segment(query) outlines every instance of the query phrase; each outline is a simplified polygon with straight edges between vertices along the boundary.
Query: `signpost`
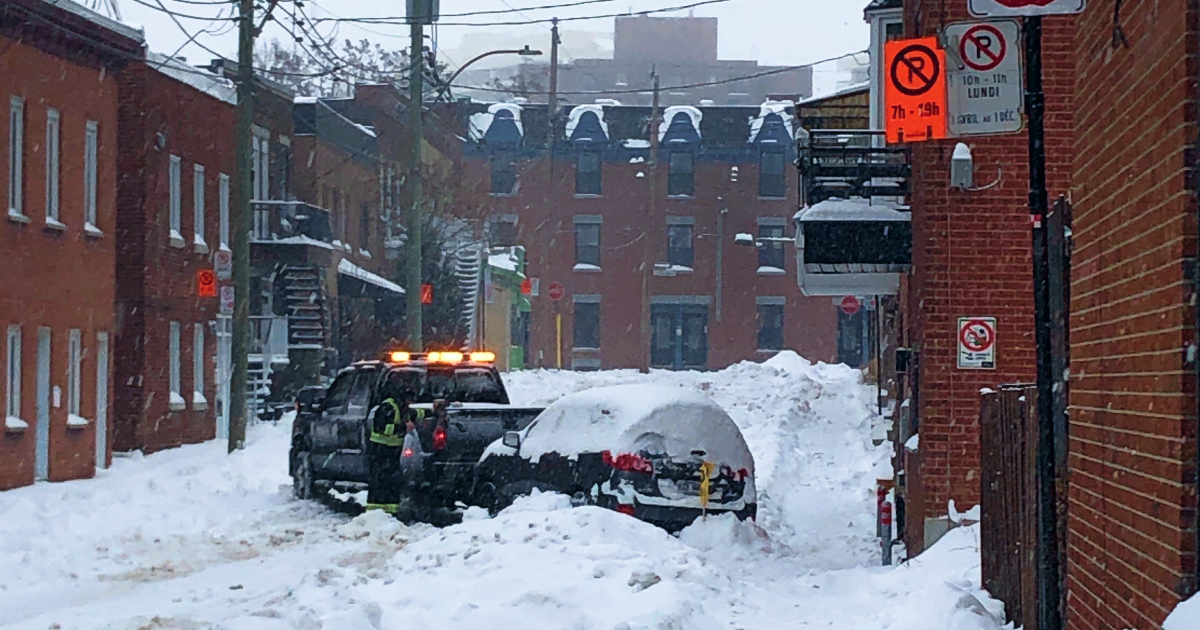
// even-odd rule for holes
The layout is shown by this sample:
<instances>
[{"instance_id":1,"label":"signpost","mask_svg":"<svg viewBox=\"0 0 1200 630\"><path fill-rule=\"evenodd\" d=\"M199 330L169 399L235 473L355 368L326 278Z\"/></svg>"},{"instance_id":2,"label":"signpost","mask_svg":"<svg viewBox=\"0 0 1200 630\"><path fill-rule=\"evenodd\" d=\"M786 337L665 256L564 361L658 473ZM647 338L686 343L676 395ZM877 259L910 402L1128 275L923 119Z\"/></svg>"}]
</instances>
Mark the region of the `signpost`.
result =
<instances>
[{"instance_id":1,"label":"signpost","mask_svg":"<svg viewBox=\"0 0 1200 630\"><path fill-rule=\"evenodd\" d=\"M1086 5L1086 0L969 0L968 9L971 14L978 17L997 17L1030 16L1073 14L1082 12Z\"/></svg>"},{"instance_id":2,"label":"signpost","mask_svg":"<svg viewBox=\"0 0 1200 630\"><path fill-rule=\"evenodd\" d=\"M996 318L958 318L958 355L957 368L962 369L996 369Z\"/></svg>"},{"instance_id":3,"label":"signpost","mask_svg":"<svg viewBox=\"0 0 1200 630\"><path fill-rule=\"evenodd\" d=\"M945 54L940 48L936 37L890 41L885 46L885 67L887 74L885 83L886 135L889 144L941 139L947 136L946 116L947 106Z\"/></svg>"},{"instance_id":4,"label":"signpost","mask_svg":"<svg viewBox=\"0 0 1200 630\"><path fill-rule=\"evenodd\" d=\"M1022 130L1023 96L1019 48L1020 28L1017 22L1012 20L999 20L992 22L960 23L947 26L944 31L946 44L952 55L947 72L948 106L948 127L951 137L1013 133Z\"/></svg>"}]
</instances>

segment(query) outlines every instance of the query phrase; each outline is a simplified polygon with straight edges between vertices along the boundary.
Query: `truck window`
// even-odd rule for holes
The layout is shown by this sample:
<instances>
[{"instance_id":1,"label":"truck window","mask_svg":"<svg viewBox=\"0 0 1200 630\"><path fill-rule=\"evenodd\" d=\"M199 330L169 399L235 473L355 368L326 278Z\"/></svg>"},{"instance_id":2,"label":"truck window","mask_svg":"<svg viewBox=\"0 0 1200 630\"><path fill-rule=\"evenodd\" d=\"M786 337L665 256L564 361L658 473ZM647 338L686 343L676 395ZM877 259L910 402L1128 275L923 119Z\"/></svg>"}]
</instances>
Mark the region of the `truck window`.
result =
<instances>
[{"instance_id":1,"label":"truck window","mask_svg":"<svg viewBox=\"0 0 1200 630\"><path fill-rule=\"evenodd\" d=\"M453 402L508 404L507 397L497 375L491 370L484 368L469 368L424 370L411 368L401 368L389 373L388 378L392 386L405 390L417 392L415 403L430 403L440 398Z\"/></svg>"},{"instance_id":2,"label":"truck window","mask_svg":"<svg viewBox=\"0 0 1200 630\"><path fill-rule=\"evenodd\" d=\"M377 375L376 370L363 370L358 373L348 397L347 415L358 417L365 417L370 404L370 398Z\"/></svg>"},{"instance_id":3,"label":"truck window","mask_svg":"<svg viewBox=\"0 0 1200 630\"><path fill-rule=\"evenodd\" d=\"M352 372L347 372L337 377L337 378L331 386L327 394L324 405L324 411L331 413L341 413L344 409L356 374Z\"/></svg>"}]
</instances>

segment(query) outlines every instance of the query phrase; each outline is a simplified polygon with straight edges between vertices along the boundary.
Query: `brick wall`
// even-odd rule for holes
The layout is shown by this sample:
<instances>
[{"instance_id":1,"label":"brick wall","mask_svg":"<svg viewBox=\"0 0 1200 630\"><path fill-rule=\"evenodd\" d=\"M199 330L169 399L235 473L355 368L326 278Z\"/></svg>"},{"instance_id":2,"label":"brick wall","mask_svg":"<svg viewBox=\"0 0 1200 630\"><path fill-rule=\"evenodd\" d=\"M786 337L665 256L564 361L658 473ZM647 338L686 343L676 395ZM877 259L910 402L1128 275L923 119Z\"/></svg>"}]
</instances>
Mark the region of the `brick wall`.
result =
<instances>
[{"instance_id":1,"label":"brick wall","mask_svg":"<svg viewBox=\"0 0 1200 630\"><path fill-rule=\"evenodd\" d=\"M23 216L15 219L5 212L0 219L0 248L4 271L0 292L0 356L7 356L6 331L10 325L20 326L21 399L18 417L30 425L24 432L0 431L0 490L33 483L39 403L48 409L49 480L58 481L92 476L97 463L97 380L99 367L96 362L97 334L111 334L113 323L115 216L116 212L117 86L113 72L93 60L58 57L36 47L39 40L15 41L0 34L0 98L7 113L10 95L24 98ZM49 228L46 219L46 132L49 107L61 112L59 210L62 229ZM98 122L97 234L84 231L83 198L85 129L88 121ZM68 341L71 330L79 330L82 343L80 415L90 420L87 427L68 428ZM38 334L43 327L50 332L49 395L39 402L37 389ZM7 210L9 154L7 148L0 152L0 202ZM0 135L7 141L11 129L7 114L0 120ZM106 464L109 453L107 444L101 444ZM9 403L0 388L0 405ZM113 417L110 403L106 411L110 424Z\"/></svg>"},{"instance_id":2,"label":"brick wall","mask_svg":"<svg viewBox=\"0 0 1200 630\"><path fill-rule=\"evenodd\" d=\"M1183 347L1194 341L1194 294L1184 268L1196 254L1196 203L1193 168L1196 133L1197 17L1195 3L1178 0L1124 3L1121 13L1129 48L1112 46L1112 10L1095 2L1080 19L1074 51L1077 62L1077 108L1074 144L1074 252L1072 288L1068 607L1067 626L1074 630L1155 630L1178 601L1196 589L1196 411L1194 366L1188 363Z\"/></svg>"},{"instance_id":3,"label":"brick wall","mask_svg":"<svg viewBox=\"0 0 1200 630\"><path fill-rule=\"evenodd\" d=\"M920 372L916 410L919 417L921 485L909 484L908 493L923 493L918 502L910 498L909 505L924 505L924 511L908 510L909 549L922 548L920 519L946 516L949 499L961 510L979 504L979 389L1004 383L1033 381L1036 366L1032 295L1031 228L1028 207L1028 139L1025 133L963 139L972 150L978 187L999 179L999 184L985 191L970 192L949 188L950 158L957 140L913 144L913 272L906 285L906 341L917 353ZM1073 18L1047 18L1044 22L1043 52L1047 116L1047 182L1051 198L1068 192L1071 159L1072 61ZM957 320L961 317L997 317L997 362L995 370L962 370L957 368ZM966 0L910 5L905 14L908 36L935 36L945 24L969 19Z\"/></svg>"},{"instance_id":4,"label":"brick wall","mask_svg":"<svg viewBox=\"0 0 1200 630\"><path fill-rule=\"evenodd\" d=\"M115 364L118 412L114 442L116 449L152 451L213 438L216 430L216 330L217 299L197 296L197 272L213 268L212 255L219 246L219 175L234 176L233 132L235 107L138 62L122 76L121 125L121 209L118 236L118 311L122 317L117 336L118 355ZM181 159L180 196L180 242L172 242L169 223L170 165L173 154ZM180 323L179 365L182 408L170 404L170 322ZM198 323L204 328L202 401L195 398L194 327ZM203 165L204 198L202 238L195 228L195 165ZM238 215L230 208L230 226L238 225Z\"/></svg>"}]
</instances>

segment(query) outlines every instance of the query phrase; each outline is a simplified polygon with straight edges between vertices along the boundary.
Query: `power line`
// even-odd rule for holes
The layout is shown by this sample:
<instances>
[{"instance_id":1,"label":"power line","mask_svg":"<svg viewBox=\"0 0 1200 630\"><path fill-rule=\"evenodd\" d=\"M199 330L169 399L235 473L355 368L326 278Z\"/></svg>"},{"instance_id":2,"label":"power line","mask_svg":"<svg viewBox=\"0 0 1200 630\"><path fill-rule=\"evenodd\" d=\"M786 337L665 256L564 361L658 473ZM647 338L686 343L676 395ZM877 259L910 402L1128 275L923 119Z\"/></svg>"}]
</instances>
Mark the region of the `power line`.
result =
<instances>
[{"instance_id":1,"label":"power line","mask_svg":"<svg viewBox=\"0 0 1200 630\"><path fill-rule=\"evenodd\" d=\"M803 65L782 67L756 73L714 81L672 86L666 86L659 89L666 91L719 85L743 81L778 74L789 72L861 54L865 51L857 51ZM599 95L633 94L648 92L651 88L631 88L619 90L578 91L557 91L558 95ZM475 86L455 85L460 89L502 93L511 94L512 90ZM537 95L549 95L548 91L529 91L528 94Z\"/></svg>"},{"instance_id":2,"label":"power line","mask_svg":"<svg viewBox=\"0 0 1200 630\"><path fill-rule=\"evenodd\" d=\"M729 2L734 0L701 0L690 4L629 12L598 15L558 18L560 22L565 21L574 21L589 20L672 12L708 5ZM387 17L383 18L363 17L348 18L338 17L320 18L319 22L328 22L364 24L386 24L399 25L408 23L406 17ZM515 26L546 23L556 18L542 18L519 21L483 22L438 22L439 26Z\"/></svg>"}]
</instances>

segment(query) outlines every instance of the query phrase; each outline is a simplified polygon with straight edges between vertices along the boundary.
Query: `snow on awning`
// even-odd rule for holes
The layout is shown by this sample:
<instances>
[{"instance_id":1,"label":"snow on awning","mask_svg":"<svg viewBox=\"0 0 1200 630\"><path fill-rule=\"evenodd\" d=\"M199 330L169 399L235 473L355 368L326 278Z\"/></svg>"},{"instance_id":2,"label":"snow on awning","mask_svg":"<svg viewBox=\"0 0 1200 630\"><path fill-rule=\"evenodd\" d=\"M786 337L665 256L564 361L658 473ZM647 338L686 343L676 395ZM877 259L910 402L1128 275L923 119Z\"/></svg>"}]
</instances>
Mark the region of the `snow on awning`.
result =
<instances>
[{"instance_id":1,"label":"snow on awning","mask_svg":"<svg viewBox=\"0 0 1200 630\"><path fill-rule=\"evenodd\" d=\"M519 104L511 103L495 103L489 106L486 113L482 112L471 115L469 120L471 139L475 141L489 140L499 142L519 142L523 136L523 125L521 121L522 108ZM493 131L494 123L498 128Z\"/></svg>"},{"instance_id":2,"label":"snow on awning","mask_svg":"<svg viewBox=\"0 0 1200 630\"><path fill-rule=\"evenodd\" d=\"M821 221L911 221L911 213L906 211L907 207L893 203L857 198L859 199L829 199L798 211L793 218L796 222Z\"/></svg>"},{"instance_id":3,"label":"snow on awning","mask_svg":"<svg viewBox=\"0 0 1200 630\"><path fill-rule=\"evenodd\" d=\"M572 141L581 140L587 140L599 142L607 141L609 132L607 123L604 118L604 110L602 105L596 104L586 104L576 106L571 109L565 129L565 135L567 139ZM590 116L585 118L586 113L594 115L594 119Z\"/></svg>"},{"instance_id":4,"label":"snow on awning","mask_svg":"<svg viewBox=\"0 0 1200 630\"><path fill-rule=\"evenodd\" d=\"M401 294L406 293L405 289L394 283L378 275L366 270L343 258L340 262L338 268L339 273L396 293Z\"/></svg>"},{"instance_id":5,"label":"snow on awning","mask_svg":"<svg viewBox=\"0 0 1200 630\"><path fill-rule=\"evenodd\" d=\"M192 87L201 92L228 104L237 104L236 87L232 81L188 64L177 59L149 50L146 55L149 67L160 73Z\"/></svg>"},{"instance_id":6,"label":"snow on awning","mask_svg":"<svg viewBox=\"0 0 1200 630\"><path fill-rule=\"evenodd\" d=\"M792 116L791 112L792 104L788 102L768 100L761 103L759 116L750 119L750 131L749 142L756 142L765 123L770 121L782 125L782 129L786 130L786 138L784 142L791 139L793 135ZM764 142L778 142L776 138L764 138Z\"/></svg>"}]
</instances>

